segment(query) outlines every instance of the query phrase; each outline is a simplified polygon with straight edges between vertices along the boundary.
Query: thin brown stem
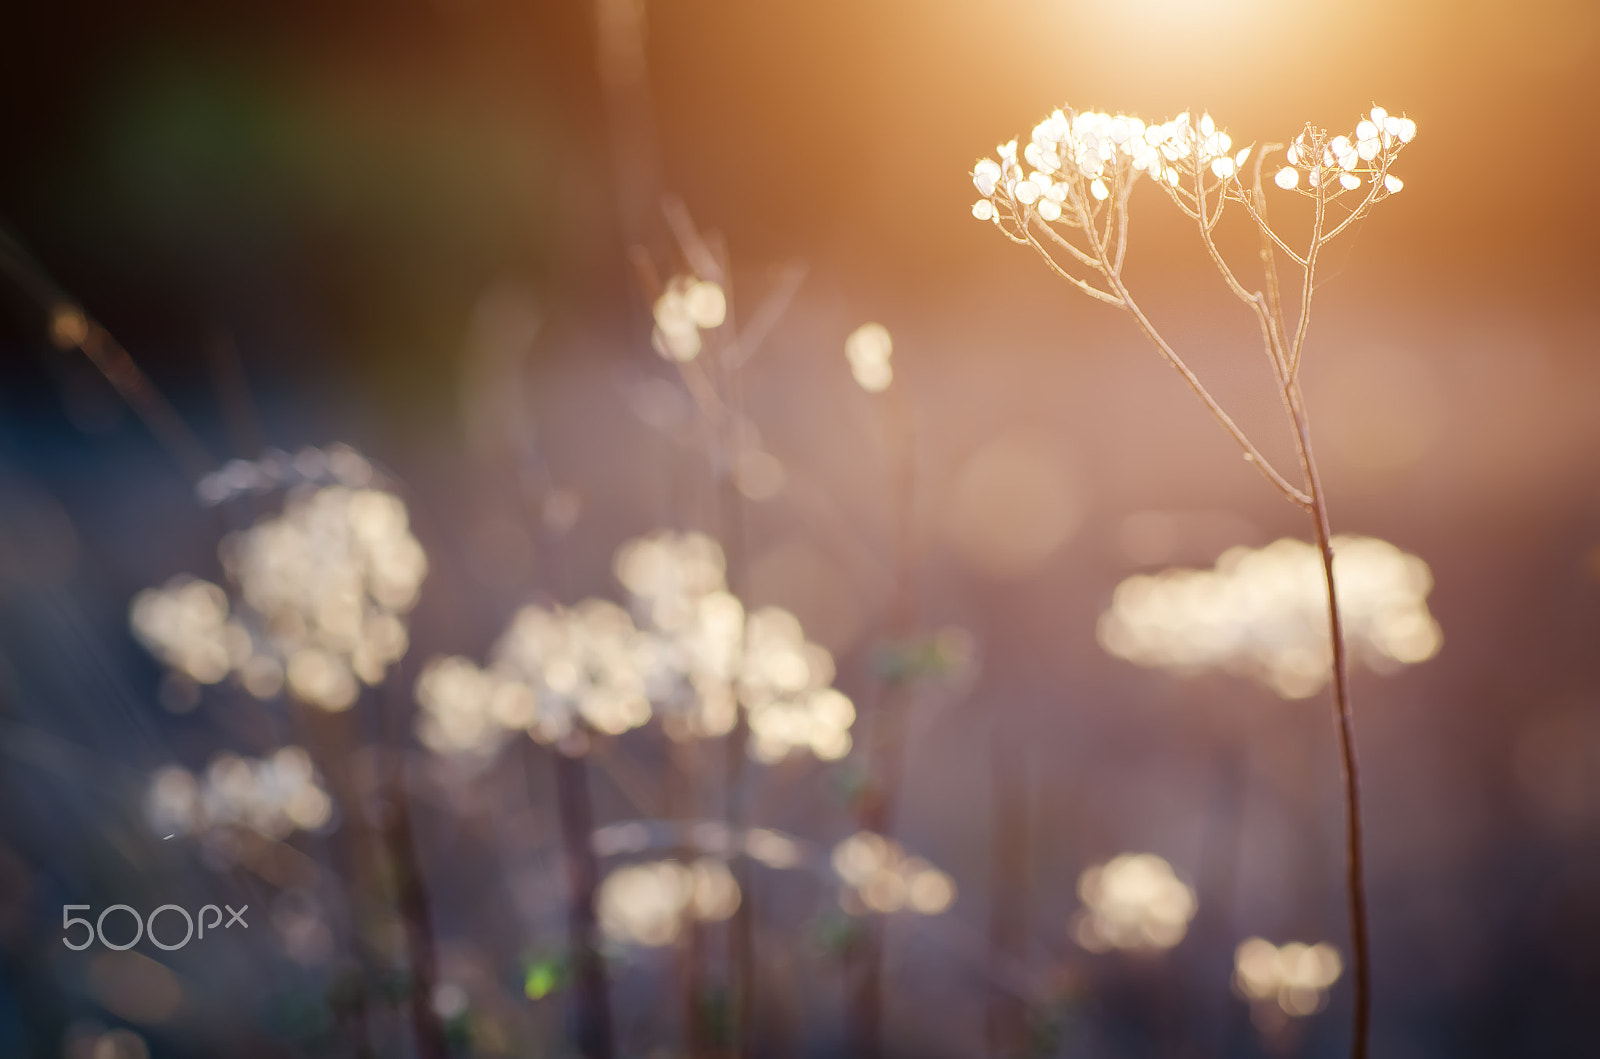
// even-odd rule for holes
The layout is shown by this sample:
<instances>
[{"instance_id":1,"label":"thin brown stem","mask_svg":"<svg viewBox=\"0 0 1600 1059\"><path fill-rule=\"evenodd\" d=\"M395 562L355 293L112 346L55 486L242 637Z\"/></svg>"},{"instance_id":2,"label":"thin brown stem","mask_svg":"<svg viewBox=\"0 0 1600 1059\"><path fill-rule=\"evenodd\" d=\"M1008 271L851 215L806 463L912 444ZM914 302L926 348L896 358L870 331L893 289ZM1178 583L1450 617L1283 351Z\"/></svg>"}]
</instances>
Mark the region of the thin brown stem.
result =
<instances>
[{"instance_id":1,"label":"thin brown stem","mask_svg":"<svg viewBox=\"0 0 1600 1059\"><path fill-rule=\"evenodd\" d=\"M1319 188L1316 202L1311 241L1303 265L1301 308L1295 333L1287 352L1287 375L1291 380L1296 375L1304 342L1308 329L1311 306L1315 288L1315 273L1318 255L1323 243L1323 232L1326 213L1326 197L1323 188Z\"/></svg>"},{"instance_id":2,"label":"thin brown stem","mask_svg":"<svg viewBox=\"0 0 1600 1059\"><path fill-rule=\"evenodd\" d=\"M1321 555L1327 593L1332 653L1332 678L1336 729L1339 741L1345 804L1346 886L1351 939L1354 996L1351 1059L1367 1059L1370 1028L1371 986L1367 902L1364 874L1364 835L1361 812L1359 774L1348 680L1348 659L1334 573L1331 525L1325 496L1311 444L1309 419L1298 382L1290 380L1285 389L1295 422L1297 446L1312 500L1310 511L1316 543Z\"/></svg>"},{"instance_id":3,"label":"thin brown stem","mask_svg":"<svg viewBox=\"0 0 1600 1059\"><path fill-rule=\"evenodd\" d=\"M1308 508L1311 502L1310 496L1286 480L1260 452L1209 392L1196 375L1165 340L1132 298L1119 278L1113 278L1113 286L1141 329L1167 360L1185 379L1218 421L1243 450L1247 461L1253 463L1284 497L1302 508Z\"/></svg>"}]
</instances>

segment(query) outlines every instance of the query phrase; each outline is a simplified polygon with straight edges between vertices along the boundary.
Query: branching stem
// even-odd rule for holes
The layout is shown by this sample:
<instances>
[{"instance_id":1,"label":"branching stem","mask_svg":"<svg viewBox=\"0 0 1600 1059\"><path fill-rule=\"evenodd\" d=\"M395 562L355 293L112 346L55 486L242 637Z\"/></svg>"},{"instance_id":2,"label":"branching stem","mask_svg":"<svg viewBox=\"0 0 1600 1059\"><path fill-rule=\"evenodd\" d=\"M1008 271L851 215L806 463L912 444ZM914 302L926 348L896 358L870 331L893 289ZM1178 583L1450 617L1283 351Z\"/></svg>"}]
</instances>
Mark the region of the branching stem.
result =
<instances>
[{"instance_id":1,"label":"branching stem","mask_svg":"<svg viewBox=\"0 0 1600 1059\"><path fill-rule=\"evenodd\" d=\"M1352 214L1328 229L1327 205L1340 192L1335 184L1331 196L1326 171L1312 193L1315 204L1311 237L1304 255L1293 250L1268 224L1261 179L1263 157L1280 145L1266 145L1256 154L1253 188L1220 183L1208 190L1199 164L1193 165L1193 190L1163 183L1162 190L1198 226L1205 249L1231 292L1253 312L1290 422L1303 481L1297 488L1268 462L1149 319L1127 289L1121 273L1126 242L1128 185L1118 184L1103 228L1097 224L1079 180L1069 181L1064 216L1078 218L1089 252L1075 245L1026 207L1018 211L1017 223L1026 240L1056 273L1095 298L1125 308L1158 351L1182 376L1212 414L1278 491L1310 516L1327 592L1335 720L1341 761L1345 810L1346 881L1354 992L1351 1057L1367 1059L1371 1003L1371 974L1359 781L1342 614L1335 580L1331 525L1326 498L1311 444L1309 417L1297 374L1308 330L1319 254L1322 247L1378 200L1381 172ZM1211 237L1227 198L1237 198L1256 225L1260 235L1264 290L1251 291L1241 282ZM1300 266L1302 284L1298 320L1290 338L1275 258L1278 250ZM1067 272L1032 231L1035 226L1044 230L1050 241L1104 279L1106 291ZM1310 148L1314 155L1323 150L1319 132ZM1116 230L1114 262L1110 246ZM1217 195L1215 212L1211 207L1211 195Z\"/></svg>"}]
</instances>

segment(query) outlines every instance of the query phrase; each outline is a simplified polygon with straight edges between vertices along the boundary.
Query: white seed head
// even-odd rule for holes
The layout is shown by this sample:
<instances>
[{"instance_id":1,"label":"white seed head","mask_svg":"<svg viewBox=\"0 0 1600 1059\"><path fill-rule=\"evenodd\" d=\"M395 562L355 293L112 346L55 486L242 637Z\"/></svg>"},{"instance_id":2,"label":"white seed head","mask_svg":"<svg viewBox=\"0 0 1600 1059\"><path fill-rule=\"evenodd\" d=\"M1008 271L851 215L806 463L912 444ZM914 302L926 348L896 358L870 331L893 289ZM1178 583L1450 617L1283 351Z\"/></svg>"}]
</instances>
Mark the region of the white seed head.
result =
<instances>
[{"instance_id":1,"label":"white seed head","mask_svg":"<svg viewBox=\"0 0 1600 1059\"><path fill-rule=\"evenodd\" d=\"M1278 171L1274 178L1274 182L1282 189L1291 190L1297 187L1299 178L1298 170L1291 166L1285 166Z\"/></svg>"}]
</instances>

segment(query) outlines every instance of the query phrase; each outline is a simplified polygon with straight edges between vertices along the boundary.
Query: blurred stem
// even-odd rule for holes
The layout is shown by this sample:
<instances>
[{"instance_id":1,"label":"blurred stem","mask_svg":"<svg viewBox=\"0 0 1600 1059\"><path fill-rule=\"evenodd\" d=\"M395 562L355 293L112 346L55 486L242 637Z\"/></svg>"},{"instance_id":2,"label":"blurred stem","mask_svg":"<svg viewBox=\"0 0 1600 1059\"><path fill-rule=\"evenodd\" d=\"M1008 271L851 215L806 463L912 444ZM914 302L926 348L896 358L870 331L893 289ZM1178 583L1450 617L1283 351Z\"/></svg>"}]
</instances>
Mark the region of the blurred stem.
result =
<instances>
[{"instance_id":1,"label":"blurred stem","mask_svg":"<svg viewBox=\"0 0 1600 1059\"><path fill-rule=\"evenodd\" d=\"M143 423L191 482L195 483L217 465L208 450L115 338L67 294L9 233L0 231L0 272L4 272L45 310L50 341L60 350L79 349Z\"/></svg>"},{"instance_id":2,"label":"blurred stem","mask_svg":"<svg viewBox=\"0 0 1600 1059\"><path fill-rule=\"evenodd\" d=\"M1005 969L1023 965L1028 899L1028 824L1025 743L1018 740L1007 717L998 716L999 704L991 712L990 741L992 793L992 847L989 940L990 968L998 982ZM1013 1056L1021 1050L1025 1033L1025 1003L1009 990L992 989L986 1025L990 1057Z\"/></svg>"},{"instance_id":3,"label":"blurred stem","mask_svg":"<svg viewBox=\"0 0 1600 1059\"><path fill-rule=\"evenodd\" d=\"M428 894L416 848L403 761L397 761L393 767L383 834L395 874L396 898L404 927L410 973L409 1004L419 1059L446 1059L450 1052L442 1021L433 1003L437 980L437 956Z\"/></svg>"},{"instance_id":4,"label":"blurred stem","mask_svg":"<svg viewBox=\"0 0 1600 1059\"><path fill-rule=\"evenodd\" d=\"M337 810L340 821L334 846L337 876L343 884L357 969L358 985L348 1003L348 1024L356 1056L374 1056L367 1007L381 957L372 940L369 918L370 898L377 885L369 820L362 805L351 730L354 710L334 715L291 699L290 708L306 738L314 766L327 782L329 796ZM336 1005L335 1017L344 1018L343 1004Z\"/></svg>"},{"instance_id":5,"label":"blurred stem","mask_svg":"<svg viewBox=\"0 0 1600 1059\"><path fill-rule=\"evenodd\" d=\"M915 442L914 416L903 383L890 389L880 405L886 448L889 453L893 511L895 571L887 624L886 650L909 650L916 627ZM867 776L856 805L859 829L891 838L905 765L907 717L912 702L911 673L898 672L882 679L867 749ZM887 921L882 915L867 917L853 1008L855 1054L863 1059L876 1059L882 1053L883 983Z\"/></svg>"},{"instance_id":6,"label":"blurred stem","mask_svg":"<svg viewBox=\"0 0 1600 1059\"><path fill-rule=\"evenodd\" d=\"M708 995L705 986L704 965L706 957L705 928L697 917L687 916L684 923L683 940L679 950L684 1048L690 1059L703 1059L712 1052L712 1044L708 1030ZM670 762L667 774L668 782L665 801L669 814L682 821L682 831L686 836L692 823L699 817L695 784L699 746L694 740L669 741ZM685 838L675 854L687 867L695 858L697 852Z\"/></svg>"},{"instance_id":7,"label":"blurred stem","mask_svg":"<svg viewBox=\"0 0 1600 1059\"><path fill-rule=\"evenodd\" d=\"M593 848L594 817L586 761L580 756L564 752L559 746L554 753L556 795L568 886L568 935L572 962L575 1009L574 1039L579 1053L585 1059L611 1059L613 1047L606 976L598 945L596 899L599 883L599 864Z\"/></svg>"},{"instance_id":8,"label":"blurred stem","mask_svg":"<svg viewBox=\"0 0 1600 1059\"><path fill-rule=\"evenodd\" d=\"M740 892L740 901L729 923L730 962L733 998L733 1053L741 1059L751 1056L755 1002L754 903L750 860L740 852L730 855L729 866ZM726 433L719 463L719 516L723 529L723 546L727 555L728 589L736 598L743 599L744 537L743 514L734 473L737 441L731 427ZM749 732L748 718L743 708L736 708L736 721L727 739L725 763L726 777L724 816L731 842L741 840L749 825L746 786ZM730 376L728 381L730 397L737 386ZM731 424L738 421L729 415Z\"/></svg>"},{"instance_id":9,"label":"blurred stem","mask_svg":"<svg viewBox=\"0 0 1600 1059\"><path fill-rule=\"evenodd\" d=\"M391 669L385 685L389 701L381 719L386 795L381 837L394 878L396 904L402 920L410 974L409 1006L418 1059L448 1059L449 1046L442 1019L433 1003L438 982L437 955L428 890L417 850L406 770L406 738L411 719L402 684L398 667Z\"/></svg>"}]
</instances>

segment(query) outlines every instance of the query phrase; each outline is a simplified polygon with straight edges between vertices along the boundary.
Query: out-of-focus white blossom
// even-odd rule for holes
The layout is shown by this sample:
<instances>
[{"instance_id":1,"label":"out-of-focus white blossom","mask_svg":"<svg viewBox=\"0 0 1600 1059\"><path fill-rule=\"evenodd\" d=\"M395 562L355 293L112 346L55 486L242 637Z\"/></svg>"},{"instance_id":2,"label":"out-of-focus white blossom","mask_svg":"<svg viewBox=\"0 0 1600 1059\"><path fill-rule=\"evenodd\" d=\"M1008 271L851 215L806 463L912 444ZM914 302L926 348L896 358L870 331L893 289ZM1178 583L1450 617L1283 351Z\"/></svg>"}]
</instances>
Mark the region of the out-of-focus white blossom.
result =
<instances>
[{"instance_id":1,"label":"out-of-focus white blossom","mask_svg":"<svg viewBox=\"0 0 1600 1059\"><path fill-rule=\"evenodd\" d=\"M665 860L624 865L610 872L601 883L597 897L597 917L603 933L612 940L649 947L660 947L673 943L688 919L706 922L727 920L737 909L742 898L738 884L723 860L704 856L687 865L677 861Z\"/></svg>"},{"instance_id":2,"label":"out-of-focus white blossom","mask_svg":"<svg viewBox=\"0 0 1600 1059\"><path fill-rule=\"evenodd\" d=\"M745 709L751 731L750 752L757 760L772 763L796 751L808 751L825 760L841 759L850 749L854 709L848 698L830 687L834 670L830 653L806 640L797 618L774 606L749 613L726 589L721 549L704 535L663 533L625 545L616 558L617 574L632 594L631 608L654 639L648 651L650 695L670 736L685 738L722 735L734 726L739 708Z\"/></svg>"},{"instance_id":3,"label":"out-of-focus white blossom","mask_svg":"<svg viewBox=\"0 0 1600 1059\"><path fill-rule=\"evenodd\" d=\"M1086 869L1078 879L1077 892L1085 907L1074 917L1073 932L1078 943L1093 953L1114 949L1168 949L1180 943L1199 905L1194 890L1178 879L1165 859L1150 853L1118 855L1105 864Z\"/></svg>"},{"instance_id":4,"label":"out-of-focus white blossom","mask_svg":"<svg viewBox=\"0 0 1600 1059\"><path fill-rule=\"evenodd\" d=\"M954 903L957 888L950 876L919 857L909 856L898 843L874 832L861 831L843 840L834 847L830 858L832 866L842 883L840 902L846 909L885 913L909 911L925 915L940 915Z\"/></svg>"},{"instance_id":5,"label":"out-of-focus white blossom","mask_svg":"<svg viewBox=\"0 0 1600 1059\"><path fill-rule=\"evenodd\" d=\"M716 282L691 276L677 276L670 281L653 305L654 328L651 341L654 347L664 358L682 363L693 360L702 350L702 332L720 327L726 320L727 304L725 292Z\"/></svg>"},{"instance_id":6,"label":"out-of-focus white blossom","mask_svg":"<svg viewBox=\"0 0 1600 1059\"><path fill-rule=\"evenodd\" d=\"M1251 937L1236 948L1234 983L1243 995L1253 1002L1275 1002L1285 1015L1300 1017L1316 1013L1326 1005L1328 990L1342 973L1343 963L1338 950L1329 943L1308 944L1291 941L1280 947L1258 937Z\"/></svg>"},{"instance_id":7,"label":"out-of-focus white blossom","mask_svg":"<svg viewBox=\"0 0 1600 1059\"><path fill-rule=\"evenodd\" d=\"M285 462L272 455L249 465L237 461L229 467L251 467L260 481L301 481L287 493L283 510L225 538L219 551L230 584L237 587L236 601L220 586L185 576L137 594L130 607L130 623L137 639L165 664L200 684L215 684L232 674L251 695L265 700L286 687L296 699L330 710L345 710L356 700L361 684L376 684L409 647L405 618L415 604L428 565L422 547L410 532L406 507L399 497L381 488L338 483L372 480L371 466L354 450L335 445L328 450L307 449Z\"/></svg>"},{"instance_id":8,"label":"out-of-focus white blossom","mask_svg":"<svg viewBox=\"0 0 1600 1059\"><path fill-rule=\"evenodd\" d=\"M1098 640L1108 652L1137 664L1188 673L1218 668L1257 678L1285 698L1305 698L1318 692L1329 678L1331 662L1326 590L1319 551L1308 543L1284 538L1261 549L1235 548L1223 553L1212 570L1178 569L1127 578L1115 590L1111 608L1099 619ZM1335 571L1346 640L1353 656L1380 671L1427 660L1439 650L1443 637L1425 602L1433 581L1426 562L1374 537L1342 536L1334 539Z\"/></svg>"},{"instance_id":9,"label":"out-of-focus white blossom","mask_svg":"<svg viewBox=\"0 0 1600 1059\"><path fill-rule=\"evenodd\" d=\"M145 800L146 817L154 832L162 836L199 834L218 826L242 827L280 841L296 830L315 831L326 825L332 814L332 802L319 782L308 754L298 746L286 746L264 759L249 759L225 752L213 758L200 776L178 766L165 767L153 776Z\"/></svg>"},{"instance_id":10,"label":"out-of-focus white blossom","mask_svg":"<svg viewBox=\"0 0 1600 1059\"><path fill-rule=\"evenodd\" d=\"M308 491L291 490L281 515L264 519L222 542L223 565L239 587L243 602L264 621L264 637L276 657L283 659L289 690L295 697L328 710L342 710L353 704L361 683L376 684L409 647L404 617L415 605L428 564L422 548L409 529L407 510L398 496L382 490L329 486Z\"/></svg>"},{"instance_id":11,"label":"out-of-focus white blossom","mask_svg":"<svg viewBox=\"0 0 1600 1059\"><path fill-rule=\"evenodd\" d=\"M136 595L130 607L130 624L137 639L159 660L201 684L217 684L251 655L250 633L237 621L230 618L227 594L217 585L181 574L159 588L145 589Z\"/></svg>"},{"instance_id":12,"label":"out-of-focus white blossom","mask_svg":"<svg viewBox=\"0 0 1600 1059\"><path fill-rule=\"evenodd\" d=\"M855 381L867 392L876 393L886 390L892 381L893 373L891 364L892 340L889 332L882 324L868 322L855 329L846 339L845 350ZM992 214L992 207L986 202L982 202Z\"/></svg>"},{"instance_id":13,"label":"out-of-focus white blossom","mask_svg":"<svg viewBox=\"0 0 1600 1059\"><path fill-rule=\"evenodd\" d=\"M418 736L440 753L493 752L508 731L524 729L540 742L558 742L574 730L578 720L599 733L618 734L657 718L674 739L718 737L732 730L743 708L750 724L750 755L768 764L800 750L830 761L848 754L855 712L850 700L830 686L834 672L831 654L806 639L794 615L773 606L750 613L726 588L724 558L718 545L705 535L664 533L628 542L617 553L613 569L630 594L629 610L594 598L571 608L524 607L494 649L486 669L460 657L430 661L418 682Z\"/></svg>"}]
</instances>

